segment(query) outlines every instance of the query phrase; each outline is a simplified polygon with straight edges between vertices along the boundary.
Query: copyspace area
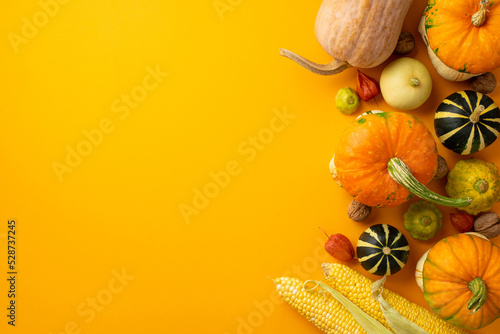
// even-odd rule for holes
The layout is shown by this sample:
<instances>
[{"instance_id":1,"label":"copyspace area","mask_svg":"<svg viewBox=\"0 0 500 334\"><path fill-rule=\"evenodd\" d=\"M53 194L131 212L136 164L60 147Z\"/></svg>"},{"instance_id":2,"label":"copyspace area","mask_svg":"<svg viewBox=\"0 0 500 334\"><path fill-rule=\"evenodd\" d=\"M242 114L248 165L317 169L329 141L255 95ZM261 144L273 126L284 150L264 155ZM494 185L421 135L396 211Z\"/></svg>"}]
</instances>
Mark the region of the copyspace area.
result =
<instances>
[{"instance_id":1,"label":"copyspace area","mask_svg":"<svg viewBox=\"0 0 500 334\"><path fill-rule=\"evenodd\" d=\"M426 303L414 280L414 268L420 256L437 241L455 232L448 218L455 209L443 208L443 228L434 239L425 242L414 240L403 229L403 215L412 201L393 208L374 209L368 220L354 223L345 213L351 197L332 180L328 166L343 130L362 112L375 109L392 111L381 96L363 103L354 115L343 115L335 108L334 97L339 89L357 85L355 67L334 76L317 76L278 54L283 47L323 64L332 60L315 39L314 23L321 1L194 1L182 2L151 0L21 0L4 7L0 14L0 190L0 286L1 332L6 334L149 333L210 333L217 334L318 333L317 329L278 298L271 278L282 276L322 279L320 262L335 261L323 248L326 238L319 226L330 234L342 233L355 243L363 230L376 223L389 223L401 229L410 242L410 259L400 272L388 278L385 286L424 307ZM432 66L416 26L427 2L415 0L402 27L414 35L417 47L409 56L420 60L428 68L434 83L431 96L421 107L407 112L423 121L434 136L434 112L441 101L452 92L470 88L469 82L449 82L440 77ZM473 156L500 166L500 142L496 142ZM463 157L438 144L438 150L452 168ZM15 263L9 268L8 230L15 230ZM378 80L383 67L398 56L392 56L380 66L362 71ZM431 183L430 188L444 195L445 179ZM477 332L481 334L499 332L499 322ZM15 307L15 326L8 324L11 306ZM500 103L499 87L490 96ZM351 262L349 266L366 274L358 263Z\"/></svg>"}]
</instances>

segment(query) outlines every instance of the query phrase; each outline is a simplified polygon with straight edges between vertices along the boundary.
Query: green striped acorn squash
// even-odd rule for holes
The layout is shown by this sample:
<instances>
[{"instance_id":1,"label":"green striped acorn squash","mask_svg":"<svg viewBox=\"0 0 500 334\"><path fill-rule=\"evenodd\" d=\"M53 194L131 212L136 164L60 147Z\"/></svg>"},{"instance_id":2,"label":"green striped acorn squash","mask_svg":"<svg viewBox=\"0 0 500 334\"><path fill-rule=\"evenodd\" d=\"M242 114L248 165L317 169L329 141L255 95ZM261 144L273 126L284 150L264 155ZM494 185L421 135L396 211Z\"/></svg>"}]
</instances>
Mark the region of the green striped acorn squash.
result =
<instances>
[{"instance_id":1,"label":"green striped acorn squash","mask_svg":"<svg viewBox=\"0 0 500 334\"><path fill-rule=\"evenodd\" d=\"M443 100L437 109L434 122L435 132L440 142L447 148L459 154L464 155L472 154L481 150L492 144L498 137L500 130L500 110L493 100L488 96L481 93L470 90L465 90L453 93Z\"/></svg>"},{"instance_id":2,"label":"green striped acorn squash","mask_svg":"<svg viewBox=\"0 0 500 334\"><path fill-rule=\"evenodd\" d=\"M358 239L356 253L361 266L370 273L379 276L388 276L396 273L404 267L409 257L409 245L406 238L396 227L386 224L374 224L363 232Z\"/></svg>"}]
</instances>

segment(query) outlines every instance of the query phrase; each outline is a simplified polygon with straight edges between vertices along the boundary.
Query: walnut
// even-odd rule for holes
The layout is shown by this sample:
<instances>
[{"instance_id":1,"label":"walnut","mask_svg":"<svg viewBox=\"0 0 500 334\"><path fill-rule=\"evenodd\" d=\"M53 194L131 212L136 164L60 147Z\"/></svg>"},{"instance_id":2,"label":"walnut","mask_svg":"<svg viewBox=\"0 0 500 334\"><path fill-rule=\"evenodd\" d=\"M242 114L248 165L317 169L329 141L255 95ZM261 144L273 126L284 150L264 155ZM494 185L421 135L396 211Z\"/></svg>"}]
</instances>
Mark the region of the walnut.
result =
<instances>
[{"instance_id":1,"label":"walnut","mask_svg":"<svg viewBox=\"0 0 500 334\"><path fill-rule=\"evenodd\" d=\"M394 53L398 55L405 55L410 53L414 50L415 46L415 40L413 36L410 32L406 31L402 31L400 34L397 44L395 48Z\"/></svg>"},{"instance_id":2,"label":"walnut","mask_svg":"<svg viewBox=\"0 0 500 334\"><path fill-rule=\"evenodd\" d=\"M438 164L437 171L433 179L434 180L438 180L444 178L447 174L449 169L446 161L442 156L438 155Z\"/></svg>"},{"instance_id":3,"label":"walnut","mask_svg":"<svg viewBox=\"0 0 500 334\"><path fill-rule=\"evenodd\" d=\"M500 218L497 213L493 212L488 212L478 217L474 222L474 231L479 233L483 235L488 238L493 238L500 235Z\"/></svg>"},{"instance_id":4,"label":"walnut","mask_svg":"<svg viewBox=\"0 0 500 334\"><path fill-rule=\"evenodd\" d=\"M489 94L493 92L495 90L497 82L494 74L490 72L486 72L481 75L471 78L471 86L474 91L484 94Z\"/></svg>"},{"instance_id":5,"label":"walnut","mask_svg":"<svg viewBox=\"0 0 500 334\"><path fill-rule=\"evenodd\" d=\"M357 222L363 221L365 219L370 215L372 208L372 207L366 205L358 202L354 199L353 199L351 203L349 205L347 209L347 213L350 219L351 219Z\"/></svg>"}]
</instances>

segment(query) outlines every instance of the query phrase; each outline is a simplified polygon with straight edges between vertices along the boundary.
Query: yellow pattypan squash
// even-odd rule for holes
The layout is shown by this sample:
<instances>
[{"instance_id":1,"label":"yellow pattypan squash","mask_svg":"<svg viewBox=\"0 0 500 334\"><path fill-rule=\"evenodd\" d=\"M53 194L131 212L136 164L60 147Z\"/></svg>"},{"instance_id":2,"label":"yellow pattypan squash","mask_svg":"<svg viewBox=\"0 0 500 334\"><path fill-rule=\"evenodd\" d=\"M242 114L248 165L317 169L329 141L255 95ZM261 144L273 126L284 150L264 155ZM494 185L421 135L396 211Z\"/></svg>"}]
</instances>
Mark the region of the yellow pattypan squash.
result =
<instances>
[{"instance_id":1,"label":"yellow pattypan squash","mask_svg":"<svg viewBox=\"0 0 500 334\"><path fill-rule=\"evenodd\" d=\"M454 198L463 197L467 197L471 199L471 203L467 206L459 209L461 209L472 215L476 215L480 213L489 211L492 207L500 198L500 176L497 168L493 163L489 163L476 158L470 158L470 159L458 161L454 168L448 172L448 181L445 188L447 195Z\"/></svg>"}]
</instances>

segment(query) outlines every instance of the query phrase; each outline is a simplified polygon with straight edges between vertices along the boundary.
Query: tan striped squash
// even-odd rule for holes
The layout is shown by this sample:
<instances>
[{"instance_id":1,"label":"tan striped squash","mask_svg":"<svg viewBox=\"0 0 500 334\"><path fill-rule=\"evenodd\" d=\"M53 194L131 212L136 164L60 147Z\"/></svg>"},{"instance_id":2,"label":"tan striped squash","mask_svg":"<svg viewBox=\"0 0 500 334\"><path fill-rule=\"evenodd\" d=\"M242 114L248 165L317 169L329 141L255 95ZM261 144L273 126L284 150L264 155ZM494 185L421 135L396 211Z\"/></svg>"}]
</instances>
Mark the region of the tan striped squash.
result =
<instances>
[{"instance_id":1,"label":"tan striped squash","mask_svg":"<svg viewBox=\"0 0 500 334\"><path fill-rule=\"evenodd\" d=\"M280 54L289 58L315 73L323 75L330 75L338 73L350 67L367 68L375 67L385 61L394 52L400 33L403 22L413 0L377 0L363 1L341 0L323 0L316 18L315 28L316 38L325 51L334 58L332 62L327 64L318 64L308 60L288 50L280 49Z\"/></svg>"}]
</instances>

